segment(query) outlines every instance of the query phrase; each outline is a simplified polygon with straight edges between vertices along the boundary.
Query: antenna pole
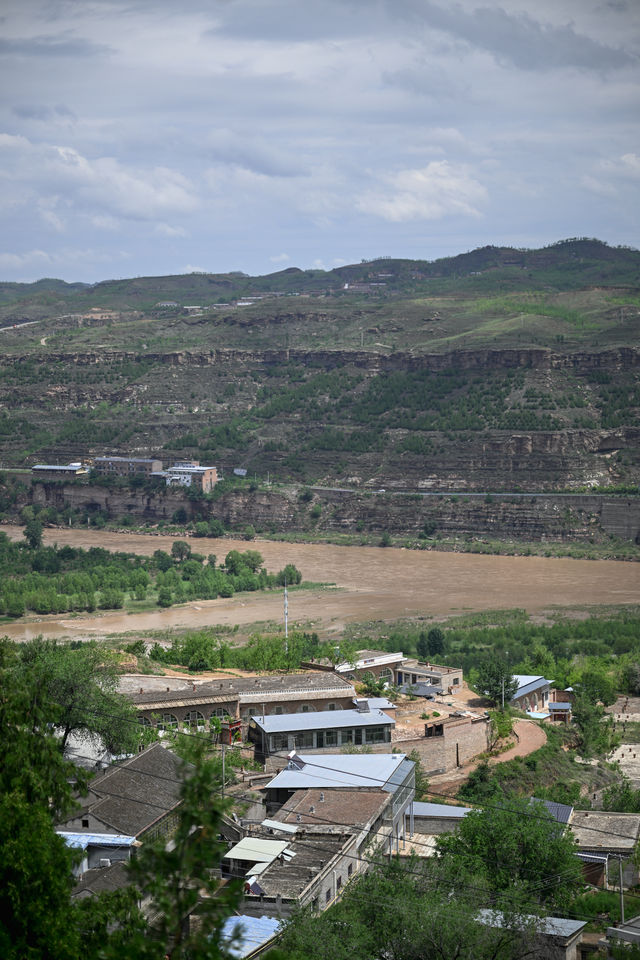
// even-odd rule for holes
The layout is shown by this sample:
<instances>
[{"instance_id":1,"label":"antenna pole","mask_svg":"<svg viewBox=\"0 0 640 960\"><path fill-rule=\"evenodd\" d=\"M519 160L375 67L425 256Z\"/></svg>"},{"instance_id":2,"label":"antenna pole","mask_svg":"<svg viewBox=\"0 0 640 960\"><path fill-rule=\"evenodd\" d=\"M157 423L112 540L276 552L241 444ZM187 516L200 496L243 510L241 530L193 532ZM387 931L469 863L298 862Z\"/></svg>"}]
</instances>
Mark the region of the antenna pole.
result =
<instances>
[{"instance_id":1,"label":"antenna pole","mask_svg":"<svg viewBox=\"0 0 640 960\"><path fill-rule=\"evenodd\" d=\"M288 642L287 644L288 636L288 602L287 581L285 575L284 592L284 612L285 634L285 653L288 653Z\"/></svg>"}]
</instances>

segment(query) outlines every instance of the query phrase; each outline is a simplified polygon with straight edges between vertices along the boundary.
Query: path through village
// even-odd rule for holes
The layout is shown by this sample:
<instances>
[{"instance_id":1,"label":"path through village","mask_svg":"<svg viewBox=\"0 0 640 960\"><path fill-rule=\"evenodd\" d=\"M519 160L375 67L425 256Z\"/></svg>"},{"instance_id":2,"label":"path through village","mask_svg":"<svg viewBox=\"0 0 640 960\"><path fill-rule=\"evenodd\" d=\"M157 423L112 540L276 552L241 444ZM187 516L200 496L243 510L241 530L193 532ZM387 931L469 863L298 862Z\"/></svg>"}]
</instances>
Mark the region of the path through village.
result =
<instances>
[{"instance_id":1,"label":"path through village","mask_svg":"<svg viewBox=\"0 0 640 960\"><path fill-rule=\"evenodd\" d=\"M515 745L500 754L490 758L489 764L493 765L519 757L524 757L536 751L546 743L546 733L538 724L531 720L521 719L514 722L514 730L517 735ZM454 797L459 789L469 776L481 763L481 759L476 759L453 771L429 778L429 793L435 803L440 795L448 798Z\"/></svg>"}]
</instances>

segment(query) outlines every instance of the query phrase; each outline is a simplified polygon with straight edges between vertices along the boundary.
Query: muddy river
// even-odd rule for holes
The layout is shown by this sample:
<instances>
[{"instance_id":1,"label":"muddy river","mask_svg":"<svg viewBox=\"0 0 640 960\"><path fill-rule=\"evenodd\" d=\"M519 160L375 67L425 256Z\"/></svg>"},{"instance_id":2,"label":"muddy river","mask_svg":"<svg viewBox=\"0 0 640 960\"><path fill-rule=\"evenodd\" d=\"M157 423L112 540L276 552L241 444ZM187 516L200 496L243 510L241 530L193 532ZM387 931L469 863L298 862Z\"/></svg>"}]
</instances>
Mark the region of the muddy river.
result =
<instances>
[{"instance_id":1,"label":"muddy river","mask_svg":"<svg viewBox=\"0 0 640 960\"><path fill-rule=\"evenodd\" d=\"M293 544L265 541L236 541L202 538L189 541L194 551L205 554L214 553L222 560L230 549L258 549L271 572L293 562L301 571L305 580L334 583L338 589L291 591L289 598L289 621L329 634L341 631L345 623L424 615L440 617L463 612L519 607L533 613L554 606L580 606L634 603L640 600L640 563L527 557L490 556L371 547L343 547L320 544ZM220 624L239 625L282 620L282 594L247 594L229 599L202 601L167 609L141 613L114 612L92 617L55 617L2 625L2 632L16 639L26 640L40 634L51 637L86 637L117 633ZM170 552L173 537L61 529L45 531L44 542L149 554L160 548ZM13 539L22 539L22 527L1 527Z\"/></svg>"}]
</instances>

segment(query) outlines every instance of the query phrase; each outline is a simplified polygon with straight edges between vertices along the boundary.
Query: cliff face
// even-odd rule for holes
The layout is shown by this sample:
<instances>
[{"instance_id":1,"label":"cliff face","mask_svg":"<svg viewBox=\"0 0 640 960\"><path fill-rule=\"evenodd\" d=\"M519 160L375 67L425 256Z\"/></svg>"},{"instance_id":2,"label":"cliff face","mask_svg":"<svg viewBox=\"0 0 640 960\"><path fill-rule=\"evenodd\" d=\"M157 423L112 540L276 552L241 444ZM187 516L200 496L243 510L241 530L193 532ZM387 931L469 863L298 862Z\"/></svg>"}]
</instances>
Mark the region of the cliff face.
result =
<instances>
[{"instance_id":1,"label":"cliff face","mask_svg":"<svg viewBox=\"0 0 640 960\"><path fill-rule=\"evenodd\" d=\"M33 502L62 509L66 506L90 512L100 510L113 519L129 515L141 519L170 521L175 511L183 507L190 519L220 518L228 529L238 531L250 524L258 530L289 532L308 530L357 533L362 532L417 536L424 530L447 537L469 537L539 541L566 541L587 542L611 535L640 543L640 499L581 495L486 497L401 495L314 489L312 501L302 502L294 491L240 491L227 493L213 504L190 500L177 490L152 496L139 492L131 493L94 486L40 483L34 485Z\"/></svg>"}]
</instances>

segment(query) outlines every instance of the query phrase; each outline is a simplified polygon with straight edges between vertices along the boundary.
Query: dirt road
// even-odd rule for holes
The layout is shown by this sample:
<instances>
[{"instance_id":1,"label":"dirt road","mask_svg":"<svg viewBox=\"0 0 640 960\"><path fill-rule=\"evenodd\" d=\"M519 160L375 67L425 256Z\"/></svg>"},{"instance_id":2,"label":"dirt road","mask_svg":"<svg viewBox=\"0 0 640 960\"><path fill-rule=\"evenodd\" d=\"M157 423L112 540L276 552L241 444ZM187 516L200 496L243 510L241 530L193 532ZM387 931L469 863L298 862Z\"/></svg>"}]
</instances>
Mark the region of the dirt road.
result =
<instances>
[{"instance_id":1,"label":"dirt road","mask_svg":"<svg viewBox=\"0 0 640 960\"><path fill-rule=\"evenodd\" d=\"M344 547L322 544L292 544L268 541L239 541L202 538L190 541L193 550L205 554L215 553L222 560L230 549L256 549L263 555L268 570L275 571L292 562L300 569L305 580L336 583L338 590L305 590L289 594L289 624L306 624L326 636L342 632L345 623L419 616L444 617L456 613L518 607L533 613L552 607L637 603L640 592L640 564L631 563L534 557L489 556L373 547ZM1 630L15 639L28 639L38 634L75 637L220 624L233 625L282 620L282 596L278 593L258 593L210 601L201 601L165 610L127 614L115 612L92 618L52 617L29 623L6 624ZM174 537L63 529L45 530L45 542L150 554L159 549L170 551ZM1 530L16 540L23 537L22 527L2 526Z\"/></svg>"}]
</instances>

